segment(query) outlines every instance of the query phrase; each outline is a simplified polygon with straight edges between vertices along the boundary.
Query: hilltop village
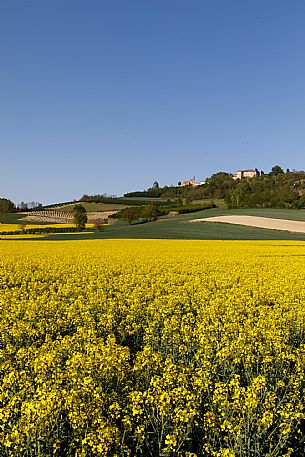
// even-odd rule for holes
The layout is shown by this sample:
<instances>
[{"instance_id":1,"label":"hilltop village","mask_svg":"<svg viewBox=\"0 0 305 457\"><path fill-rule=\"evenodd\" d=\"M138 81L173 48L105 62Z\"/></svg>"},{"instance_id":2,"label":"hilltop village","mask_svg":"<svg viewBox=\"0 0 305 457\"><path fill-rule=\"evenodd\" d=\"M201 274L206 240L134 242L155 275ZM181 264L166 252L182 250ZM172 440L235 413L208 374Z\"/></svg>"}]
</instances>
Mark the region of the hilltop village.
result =
<instances>
[{"instance_id":1,"label":"hilltop village","mask_svg":"<svg viewBox=\"0 0 305 457\"><path fill-rule=\"evenodd\" d=\"M258 170L256 169L249 169L245 170L240 170L235 173L232 177L234 180L248 178L258 177L260 174ZM203 185L207 182L205 180L201 181L197 181L195 177L195 175L192 179L184 181L180 181L178 182L178 186L185 187L194 187L202 185Z\"/></svg>"}]
</instances>

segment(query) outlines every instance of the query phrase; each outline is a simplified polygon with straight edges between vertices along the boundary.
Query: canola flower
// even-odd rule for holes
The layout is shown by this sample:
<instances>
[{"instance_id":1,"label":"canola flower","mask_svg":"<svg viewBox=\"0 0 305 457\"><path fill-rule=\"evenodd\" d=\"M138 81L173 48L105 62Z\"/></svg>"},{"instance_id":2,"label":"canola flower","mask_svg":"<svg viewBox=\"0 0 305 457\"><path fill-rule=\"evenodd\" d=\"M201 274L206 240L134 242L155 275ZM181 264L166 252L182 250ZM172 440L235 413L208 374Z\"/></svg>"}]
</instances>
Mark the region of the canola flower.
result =
<instances>
[{"instance_id":1,"label":"canola flower","mask_svg":"<svg viewBox=\"0 0 305 457\"><path fill-rule=\"evenodd\" d=\"M2 240L6 240L21 239L19 238L26 239L37 238L41 238L45 235L26 234L27 235L22 234L18 235L13 235L9 234L11 235L0 235L0 239Z\"/></svg>"},{"instance_id":2,"label":"canola flower","mask_svg":"<svg viewBox=\"0 0 305 457\"><path fill-rule=\"evenodd\" d=\"M27 229L28 228L34 229L47 228L71 228L76 226L72 223L67 223L45 224L27 224L26 221L24 223ZM10 224L0 223L0 232L13 232L19 230L20 230L20 225L24 224L21 218L20 223L20 224ZM90 223L86 223L86 228L93 228L94 224Z\"/></svg>"},{"instance_id":3,"label":"canola flower","mask_svg":"<svg viewBox=\"0 0 305 457\"><path fill-rule=\"evenodd\" d=\"M305 359L305 310L304 267L305 243L289 241L171 241L163 240L27 241L8 241L0 240L0 456L198 456L230 457L255 456L276 457L305 455L304 431Z\"/></svg>"}]
</instances>

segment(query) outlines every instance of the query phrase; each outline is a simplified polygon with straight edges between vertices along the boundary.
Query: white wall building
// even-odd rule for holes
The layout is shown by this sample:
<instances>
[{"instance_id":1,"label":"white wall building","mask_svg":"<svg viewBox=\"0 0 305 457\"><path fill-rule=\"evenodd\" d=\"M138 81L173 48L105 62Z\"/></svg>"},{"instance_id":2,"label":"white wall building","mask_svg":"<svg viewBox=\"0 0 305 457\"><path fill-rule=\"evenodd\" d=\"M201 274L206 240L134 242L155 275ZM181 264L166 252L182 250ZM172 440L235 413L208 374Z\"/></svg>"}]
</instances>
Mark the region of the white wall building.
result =
<instances>
[{"instance_id":1,"label":"white wall building","mask_svg":"<svg viewBox=\"0 0 305 457\"><path fill-rule=\"evenodd\" d=\"M233 176L233 178L234 180L246 178L251 178L258 177L259 175L258 171L254 169L250 169L246 170L240 170L236 172Z\"/></svg>"}]
</instances>

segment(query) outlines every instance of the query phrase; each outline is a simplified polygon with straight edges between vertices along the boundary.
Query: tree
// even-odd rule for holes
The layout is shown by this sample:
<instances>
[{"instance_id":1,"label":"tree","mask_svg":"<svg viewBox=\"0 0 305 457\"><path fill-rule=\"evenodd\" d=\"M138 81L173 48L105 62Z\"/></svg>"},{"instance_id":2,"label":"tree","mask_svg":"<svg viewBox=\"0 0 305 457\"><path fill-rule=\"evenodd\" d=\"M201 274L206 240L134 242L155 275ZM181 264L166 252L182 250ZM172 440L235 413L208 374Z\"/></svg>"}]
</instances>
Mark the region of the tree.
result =
<instances>
[{"instance_id":1,"label":"tree","mask_svg":"<svg viewBox=\"0 0 305 457\"><path fill-rule=\"evenodd\" d=\"M130 226L134 220L138 219L138 209L134 207L128 207L123 210L122 211L122 218L129 223Z\"/></svg>"},{"instance_id":2,"label":"tree","mask_svg":"<svg viewBox=\"0 0 305 457\"><path fill-rule=\"evenodd\" d=\"M22 201L18 206L18 209L21 211L27 211L28 209L28 204Z\"/></svg>"},{"instance_id":3,"label":"tree","mask_svg":"<svg viewBox=\"0 0 305 457\"><path fill-rule=\"evenodd\" d=\"M15 210L15 206L13 202L8 199L4 198L0 198L0 213L7 213L12 212Z\"/></svg>"},{"instance_id":4,"label":"tree","mask_svg":"<svg viewBox=\"0 0 305 457\"><path fill-rule=\"evenodd\" d=\"M271 172L272 174L276 176L280 174L283 174L284 172L282 168L278 165L276 165L272 167Z\"/></svg>"},{"instance_id":5,"label":"tree","mask_svg":"<svg viewBox=\"0 0 305 457\"><path fill-rule=\"evenodd\" d=\"M104 227L107 223L107 220L105 219L98 219L95 223L94 227L95 227L97 231L100 231L98 232L104 231Z\"/></svg>"},{"instance_id":6,"label":"tree","mask_svg":"<svg viewBox=\"0 0 305 457\"><path fill-rule=\"evenodd\" d=\"M80 230L84 230L86 227L87 219L88 221L86 210L81 204L77 204L79 205L75 205L73 209L73 220L76 227L76 228Z\"/></svg>"},{"instance_id":7,"label":"tree","mask_svg":"<svg viewBox=\"0 0 305 457\"><path fill-rule=\"evenodd\" d=\"M141 215L146 222L156 220L159 214L158 208L157 207L154 203L150 203L150 204L144 206L142 210L142 214Z\"/></svg>"},{"instance_id":8,"label":"tree","mask_svg":"<svg viewBox=\"0 0 305 457\"><path fill-rule=\"evenodd\" d=\"M33 202L29 202L28 205L28 209L34 209L42 206L42 204L38 202L32 201Z\"/></svg>"},{"instance_id":9,"label":"tree","mask_svg":"<svg viewBox=\"0 0 305 457\"><path fill-rule=\"evenodd\" d=\"M230 208L248 207L248 202L251 191L251 187L249 181L245 180L243 180L238 182L236 186L225 199L226 202Z\"/></svg>"}]
</instances>

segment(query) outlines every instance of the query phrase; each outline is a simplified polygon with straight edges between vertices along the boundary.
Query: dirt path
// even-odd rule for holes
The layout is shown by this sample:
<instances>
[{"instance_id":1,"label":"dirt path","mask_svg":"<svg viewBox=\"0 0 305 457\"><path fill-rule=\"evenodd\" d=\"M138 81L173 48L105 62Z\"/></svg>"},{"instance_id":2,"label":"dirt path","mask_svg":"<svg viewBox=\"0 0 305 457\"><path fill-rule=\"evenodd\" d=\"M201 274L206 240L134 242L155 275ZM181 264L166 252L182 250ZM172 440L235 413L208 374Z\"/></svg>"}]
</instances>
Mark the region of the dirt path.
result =
<instances>
[{"instance_id":1,"label":"dirt path","mask_svg":"<svg viewBox=\"0 0 305 457\"><path fill-rule=\"evenodd\" d=\"M281 219L275 219L262 217L250 216L241 216L233 215L231 216L220 216L201 219L194 219L189 222L217 222L233 224L255 227L278 230L285 231L301 233L305 233L305 222Z\"/></svg>"}]
</instances>

